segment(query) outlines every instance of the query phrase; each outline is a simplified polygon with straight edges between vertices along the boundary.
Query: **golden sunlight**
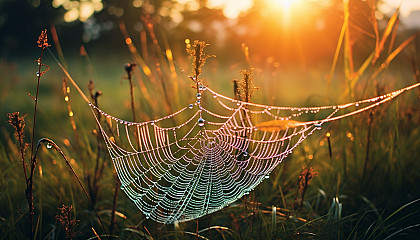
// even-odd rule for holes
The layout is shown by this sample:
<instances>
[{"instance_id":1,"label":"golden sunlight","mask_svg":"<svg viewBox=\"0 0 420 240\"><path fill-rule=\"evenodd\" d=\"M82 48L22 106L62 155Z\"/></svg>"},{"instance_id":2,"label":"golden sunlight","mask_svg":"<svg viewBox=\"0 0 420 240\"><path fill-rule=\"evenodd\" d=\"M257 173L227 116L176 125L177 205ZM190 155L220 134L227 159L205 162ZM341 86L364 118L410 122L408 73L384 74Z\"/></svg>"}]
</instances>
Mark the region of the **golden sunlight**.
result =
<instances>
[{"instance_id":1,"label":"golden sunlight","mask_svg":"<svg viewBox=\"0 0 420 240\"><path fill-rule=\"evenodd\" d=\"M292 7L297 7L298 4L302 3L302 0L268 0L270 5L275 8L279 8L285 13L290 11Z\"/></svg>"},{"instance_id":2,"label":"golden sunlight","mask_svg":"<svg viewBox=\"0 0 420 240\"><path fill-rule=\"evenodd\" d=\"M305 14L306 12L304 9L304 0L267 0L267 7L273 11L277 13L277 17L279 12L280 13L282 25L285 27L289 25L293 16L294 18L296 14Z\"/></svg>"}]
</instances>

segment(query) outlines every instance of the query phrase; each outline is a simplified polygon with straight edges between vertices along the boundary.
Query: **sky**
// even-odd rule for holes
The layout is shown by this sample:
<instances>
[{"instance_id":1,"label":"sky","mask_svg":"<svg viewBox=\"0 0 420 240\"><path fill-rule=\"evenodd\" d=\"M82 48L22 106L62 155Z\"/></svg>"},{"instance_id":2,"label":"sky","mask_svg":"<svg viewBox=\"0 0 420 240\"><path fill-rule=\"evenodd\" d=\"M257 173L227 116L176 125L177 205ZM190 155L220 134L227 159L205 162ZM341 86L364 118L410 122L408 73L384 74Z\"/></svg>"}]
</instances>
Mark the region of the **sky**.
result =
<instances>
[{"instance_id":1,"label":"sky","mask_svg":"<svg viewBox=\"0 0 420 240\"><path fill-rule=\"evenodd\" d=\"M86 0L82 1L62 0L53 0L53 7L62 7L67 10L64 16L64 21L71 22L77 20L84 21L88 20L94 13L103 10L103 5L102 0ZM412 25L420 28L420 0L381 0L381 4L379 6L379 10L387 15L391 15L395 10L396 8L400 6L400 16L403 23L407 25ZM265 6L271 9L281 10L285 16L289 15L300 14L305 11L311 11L311 9L305 9L306 3L309 2L317 4L329 4L332 0L263 0ZM208 0L207 3L209 8L219 8L223 10L225 16L232 19L236 18L243 12L245 12L253 6L255 0ZM176 22L182 21L182 17L180 13L181 9L176 10L167 8L162 8L161 16L170 15L172 19ZM176 6L187 8L190 10L198 9L199 5L197 0L178 0ZM143 0L132 0L134 7L140 7L146 2ZM118 16L118 9L114 9L116 13L112 13L113 8L111 6L107 11L117 16ZM123 14L123 10L119 8L121 16ZM415 14L410 14L415 11L419 11Z\"/></svg>"},{"instance_id":2,"label":"sky","mask_svg":"<svg viewBox=\"0 0 420 240\"><path fill-rule=\"evenodd\" d=\"M393 13L397 7L400 7L400 18L402 23L408 28L420 28L420 0L384 0L384 4L381 5L380 8L381 11L389 15Z\"/></svg>"},{"instance_id":3,"label":"sky","mask_svg":"<svg viewBox=\"0 0 420 240\"><path fill-rule=\"evenodd\" d=\"M382 4L381 9L382 10L386 13L392 12L395 9L399 6L401 6L400 10L402 18L407 17L408 17L412 11L419 11L420 9L420 0L383 0L384 4Z\"/></svg>"},{"instance_id":4,"label":"sky","mask_svg":"<svg viewBox=\"0 0 420 240\"><path fill-rule=\"evenodd\" d=\"M415 11L420 11L420 0L382 0L382 4L379 5L379 9L386 14L392 14L396 8L400 7L400 15L402 22L411 27L420 27L420 14L410 14ZM240 13L245 11L252 7L253 0L231 0L227 1L223 0L208 0L209 8L222 8L226 17L231 18L236 18ZM267 0L275 5L280 6L284 8L290 7L291 5L301 3L305 1L314 1L325 2L329 0Z\"/></svg>"}]
</instances>

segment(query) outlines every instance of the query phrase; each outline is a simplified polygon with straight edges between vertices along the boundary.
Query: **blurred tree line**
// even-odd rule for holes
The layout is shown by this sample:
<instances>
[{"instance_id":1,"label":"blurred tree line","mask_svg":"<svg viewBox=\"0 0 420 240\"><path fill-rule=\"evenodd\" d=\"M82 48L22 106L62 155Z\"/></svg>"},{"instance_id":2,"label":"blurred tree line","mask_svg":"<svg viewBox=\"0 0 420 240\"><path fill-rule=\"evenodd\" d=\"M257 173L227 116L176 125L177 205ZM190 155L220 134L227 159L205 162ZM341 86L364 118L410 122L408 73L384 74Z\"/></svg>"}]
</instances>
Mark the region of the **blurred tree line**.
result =
<instances>
[{"instance_id":1,"label":"blurred tree line","mask_svg":"<svg viewBox=\"0 0 420 240\"><path fill-rule=\"evenodd\" d=\"M314 1L308 1L306 8L317 8L317 11L302 12L291 16L290 22L286 25L281 12L270 12L270 7L265 0L254 0L254 6L236 19L230 19L225 17L222 9L208 8L206 0L196 0L194 6L185 5L186 1L158 0L129 0L125 1L111 0L81 0L77 1L63 0L0 0L0 37L1 44L0 55L2 59L10 59L22 57L36 50L36 39L41 30L55 25L63 49L76 49L83 44L92 51L113 51L116 55L120 51L127 51L119 26L120 22L124 22L135 44L139 44L141 32L146 30L141 16L146 16L153 24L158 37L168 38L171 48L178 44L180 48L186 38L203 40L211 44L216 55L226 61L238 59L241 54L241 44L245 43L251 50L254 57L270 62L274 58L278 64L286 65L291 63L305 66L310 62L331 61L330 57L335 50L343 19L343 0L333 0L328 4L321 5ZM372 25L372 10L378 2L374 0L350 0L351 22L354 32L353 37L363 41L368 46L374 43L374 37ZM82 2L89 1L101 2L103 8L84 21L76 20L68 22L63 19L71 7L65 7L64 2ZM363 51L371 48L360 45L359 50Z\"/></svg>"}]
</instances>

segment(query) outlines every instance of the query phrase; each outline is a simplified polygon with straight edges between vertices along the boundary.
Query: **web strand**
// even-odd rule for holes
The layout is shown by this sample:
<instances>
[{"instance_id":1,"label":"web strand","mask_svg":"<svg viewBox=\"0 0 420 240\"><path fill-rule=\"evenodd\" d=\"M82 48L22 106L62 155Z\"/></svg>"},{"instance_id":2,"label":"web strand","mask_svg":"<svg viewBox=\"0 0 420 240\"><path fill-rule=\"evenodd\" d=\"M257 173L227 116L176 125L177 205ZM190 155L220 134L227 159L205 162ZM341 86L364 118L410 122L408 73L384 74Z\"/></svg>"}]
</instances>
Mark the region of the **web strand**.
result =
<instances>
[{"instance_id":1,"label":"web strand","mask_svg":"<svg viewBox=\"0 0 420 240\"><path fill-rule=\"evenodd\" d=\"M324 123L341 119L369 110L391 100L404 92L420 86L420 83L380 96L347 104L312 107L278 107L239 101L220 94L207 87L200 86L200 95L197 101L173 113L159 119L138 123L123 120L106 113L91 103L66 70L52 54L59 66L84 100L88 103L97 122L121 184L121 188L146 217L162 223L169 223L192 220L217 211L234 202L251 191L270 175L271 171L287 157L301 143L309 136L321 128ZM278 126L266 126L269 122L285 124ZM107 129L103 128L99 119L106 121ZM105 117L99 118L96 113Z\"/></svg>"},{"instance_id":2,"label":"web strand","mask_svg":"<svg viewBox=\"0 0 420 240\"><path fill-rule=\"evenodd\" d=\"M304 108L270 106L239 101L220 94L207 87L202 90L199 101L189 105L170 115L150 121L139 123L130 122L111 116L90 103L93 113L98 112L112 122L113 130L120 132L118 140L111 138L112 134L101 127L101 131L125 193L147 217L159 222L166 223L191 220L219 210L235 201L252 190L265 179L269 177L271 171L287 157L296 147L317 130L321 129L322 124L362 112L389 101L402 93L420 85L416 84L394 92L377 97L346 104ZM296 121L295 126L267 130L257 128L259 123L274 120ZM139 146L133 145L135 137L138 137ZM187 120L181 121L172 121L178 118ZM173 122L182 122L176 126ZM97 117L97 123L101 125Z\"/></svg>"}]
</instances>

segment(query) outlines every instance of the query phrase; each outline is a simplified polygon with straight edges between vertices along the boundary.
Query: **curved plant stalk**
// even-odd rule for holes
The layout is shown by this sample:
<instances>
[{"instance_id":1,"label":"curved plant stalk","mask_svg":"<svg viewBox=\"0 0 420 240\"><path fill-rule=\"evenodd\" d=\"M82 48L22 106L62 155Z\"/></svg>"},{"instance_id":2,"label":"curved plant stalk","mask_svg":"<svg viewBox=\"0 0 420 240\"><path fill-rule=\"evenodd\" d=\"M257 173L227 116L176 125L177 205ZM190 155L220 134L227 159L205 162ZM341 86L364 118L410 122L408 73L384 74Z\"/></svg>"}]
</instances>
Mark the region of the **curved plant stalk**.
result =
<instances>
[{"instance_id":1,"label":"curved plant stalk","mask_svg":"<svg viewBox=\"0 0 420 240\"><path fill-rule=\"evenodd\" d=\"M83 191L85 195L93 209L96 215L105 234L106 234L106 231L103 223L92 201L82 183L80 179L71 165L70 162L65 155L61 149L51 140L47 138L41 138L38 142L34 153L33 160L31 164L31 170L30 175L28 181L28 187L27 192L30 191L32 196L33 188L33 179L35 171L36 164L36 160L39 148L41 147L42 143L46 143L47 148L54 148L62 156L70 170L75 177Z\"/></svg>"}]
</instances>

